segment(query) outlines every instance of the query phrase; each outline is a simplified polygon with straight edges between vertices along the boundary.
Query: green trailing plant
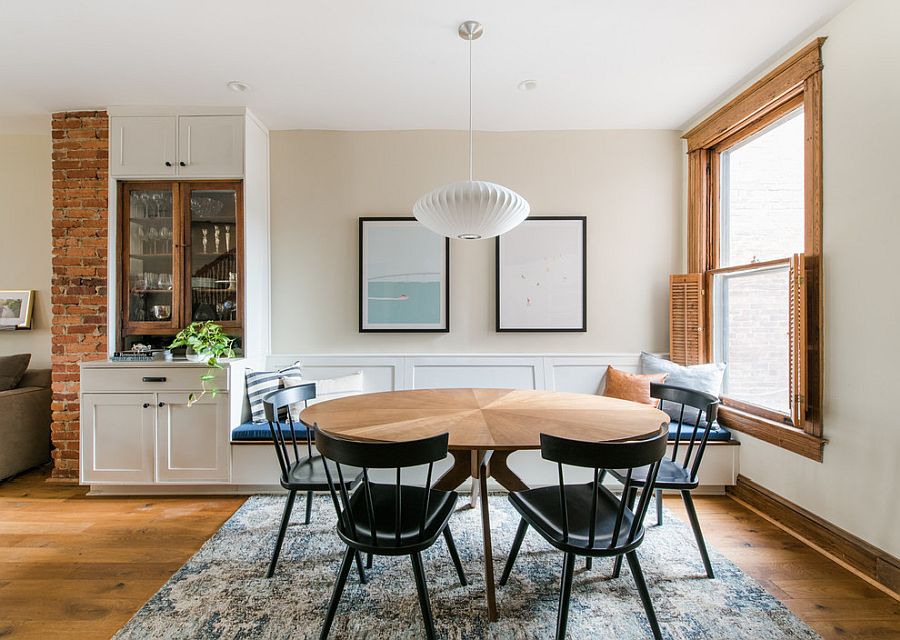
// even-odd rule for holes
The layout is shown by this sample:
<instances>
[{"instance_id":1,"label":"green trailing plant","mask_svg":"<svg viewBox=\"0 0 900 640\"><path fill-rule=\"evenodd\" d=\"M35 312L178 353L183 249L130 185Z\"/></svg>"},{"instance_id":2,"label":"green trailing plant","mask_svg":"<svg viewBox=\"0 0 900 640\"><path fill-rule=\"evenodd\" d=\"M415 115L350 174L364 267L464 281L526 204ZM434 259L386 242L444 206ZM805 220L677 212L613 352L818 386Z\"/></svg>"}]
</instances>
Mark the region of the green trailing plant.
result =
<instances>
[{"instance_id":1,"label":"green trailing plant","mask_svg":"<svg viewBox=\"0 0 900 640\"><path fill-rule=\"evenodd\" d=\"M189 394L188 403L189 408L208 393L214 398L217 394L219 389L207 385L215 379L214 370L223 368L219 362L221 358L234 357L235 353L233 347L234 339L223 333L221 326L211 321L200 321L191 323L176 335L169 348L186 347L205 359L208 367L206 373L201 376L201 393L197 395L193 393Z\"/></svg>"}]
</instances>

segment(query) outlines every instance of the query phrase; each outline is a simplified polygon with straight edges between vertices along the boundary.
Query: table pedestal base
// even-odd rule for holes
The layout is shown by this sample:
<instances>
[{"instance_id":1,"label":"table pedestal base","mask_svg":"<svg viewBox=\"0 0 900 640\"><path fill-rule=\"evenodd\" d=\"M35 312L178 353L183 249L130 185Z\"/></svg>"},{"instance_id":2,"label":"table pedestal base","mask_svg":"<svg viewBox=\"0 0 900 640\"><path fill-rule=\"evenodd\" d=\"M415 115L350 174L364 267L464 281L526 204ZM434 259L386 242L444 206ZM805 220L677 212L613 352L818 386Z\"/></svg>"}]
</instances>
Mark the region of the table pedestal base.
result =
<instances>
[{"instance_id":1,"label":"table pedestal base","mask_svg":"<svg viewBox=\"0 0 900 640\"><path fill-rule=\"evenodd\" d=\"M482 522L485 568L485 589L489 622L497 621L497 612L489 509L487 483L488 478L492 477L502 486L509 491L523 491L528 489L527 485L508 467L507 460L512 451L468 450L451 450L455 464L433 484L435 489L447 491L455 490L461 483L471 477L474 482L472 496L472 507L479 496Z\"/></svg>"}]
</instances>

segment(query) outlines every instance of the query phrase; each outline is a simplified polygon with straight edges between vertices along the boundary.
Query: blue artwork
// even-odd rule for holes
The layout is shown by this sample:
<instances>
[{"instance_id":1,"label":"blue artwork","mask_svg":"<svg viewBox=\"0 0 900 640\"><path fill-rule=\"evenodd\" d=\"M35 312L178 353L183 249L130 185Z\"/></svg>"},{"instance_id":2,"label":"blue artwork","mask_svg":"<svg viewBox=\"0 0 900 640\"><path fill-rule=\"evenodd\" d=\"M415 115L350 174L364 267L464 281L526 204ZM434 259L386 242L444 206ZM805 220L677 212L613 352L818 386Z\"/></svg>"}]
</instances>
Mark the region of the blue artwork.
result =
<instances>
[{"instance_id":1,"label":"blue artwork","mask_svg":"<svg viewBox=\"0 0 900 640\"><path fill-rule=\"evenodd\" d=\"M446 293L447 289L447 239L429 230L414 220L361 219L362 275L361 287L362 299L361 330L414 330L447 331Z\"/></svg>"}]
</instances>

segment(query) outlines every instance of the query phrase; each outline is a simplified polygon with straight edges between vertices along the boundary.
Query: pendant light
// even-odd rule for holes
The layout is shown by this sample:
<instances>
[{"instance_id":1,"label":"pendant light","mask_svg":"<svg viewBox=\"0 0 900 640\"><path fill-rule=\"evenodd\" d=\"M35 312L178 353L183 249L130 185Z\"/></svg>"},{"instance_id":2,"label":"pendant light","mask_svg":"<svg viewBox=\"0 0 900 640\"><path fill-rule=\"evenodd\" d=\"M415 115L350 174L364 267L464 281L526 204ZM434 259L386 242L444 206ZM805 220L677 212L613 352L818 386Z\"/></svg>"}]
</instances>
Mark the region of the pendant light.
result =
<instances>
[{"instance_id":1,"label":"pendant light","mask_svg":"<svg viewBox=\"0 0 900 640\"><path fill-rule=\"evenodd\" d=\"M472 106L472 42L483 35L483 26L475 21L466 21L459 26L458 35L469 42L469 180L445 185L422 196L415 204L413 210L414 216L425 226L438 234L452 238L471 240L494 237L512 229L529 217L530 205L521 195L499 184L473 179L473 129Z\"/></svg>"}]
</instances>

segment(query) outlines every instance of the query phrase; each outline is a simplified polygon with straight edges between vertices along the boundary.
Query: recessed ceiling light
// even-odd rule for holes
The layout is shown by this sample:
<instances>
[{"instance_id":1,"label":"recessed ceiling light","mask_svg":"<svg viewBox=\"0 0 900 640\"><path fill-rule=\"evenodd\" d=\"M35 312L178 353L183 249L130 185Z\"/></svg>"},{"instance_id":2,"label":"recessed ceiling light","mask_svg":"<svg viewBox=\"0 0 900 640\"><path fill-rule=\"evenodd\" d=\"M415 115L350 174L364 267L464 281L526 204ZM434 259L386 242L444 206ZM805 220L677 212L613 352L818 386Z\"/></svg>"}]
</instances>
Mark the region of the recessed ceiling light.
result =
<instances>
[{"instance_id":1,"label":"recessed ceiling light","mask_svg":"<svg viewBox=\"0 0 900 640\"><path fill-rule=\"evenodd\" d=\"M519 90L524 91L531 91L537 89L537 81L533 79L527 79L520 82L517 86Z\"/></svg>"},{"instance_id":2,"label":"recessed ceiling light","mask_svg":"<svg viewBox=\"0 0 900 640\"><path fill-rule=\"evenodd\" d=\"M233 91L240 93L246 92L250 90L250 86L244 82L236 81L229 81L226 86Z\"/></svg>"}]
</instances>

